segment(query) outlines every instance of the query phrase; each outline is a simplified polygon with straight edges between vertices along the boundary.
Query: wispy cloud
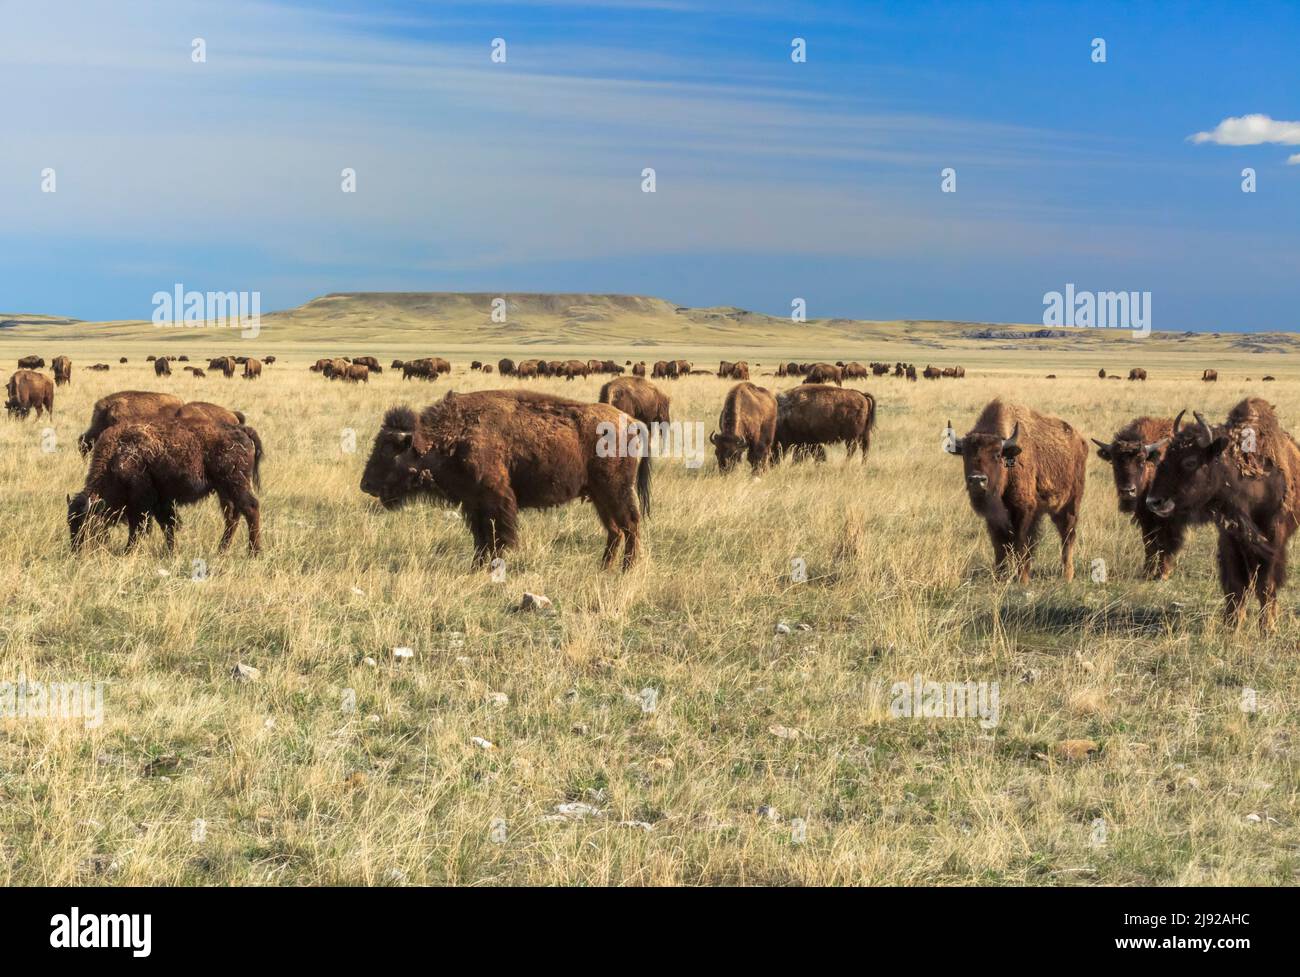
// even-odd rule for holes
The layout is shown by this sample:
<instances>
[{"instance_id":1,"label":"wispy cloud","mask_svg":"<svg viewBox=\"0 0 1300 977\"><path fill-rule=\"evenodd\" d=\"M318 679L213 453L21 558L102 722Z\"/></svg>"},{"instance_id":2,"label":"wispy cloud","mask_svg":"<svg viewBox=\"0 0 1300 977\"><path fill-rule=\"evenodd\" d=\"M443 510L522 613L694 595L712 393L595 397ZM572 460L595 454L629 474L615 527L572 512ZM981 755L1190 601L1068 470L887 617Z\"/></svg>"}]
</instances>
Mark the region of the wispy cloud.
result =
<instances>
[{"instance_id":1,"label":"wispy cloud","mask_svg":"<svg viewBox=\"0 0 1300 977\"><path fill-rule=\"evenodd\" d=\"M1289 145L1300 145L1300 121L1289 121L1275 120L1264 114L1250 114L1242 116L1225 118L1213 130L1198 132L1188 138L1196 144L1212 143L1219 145L1236 147L1268 144ZM1294 163L1297 157L1293 156L1288 162Z\"/></svg>"}]
</instances>

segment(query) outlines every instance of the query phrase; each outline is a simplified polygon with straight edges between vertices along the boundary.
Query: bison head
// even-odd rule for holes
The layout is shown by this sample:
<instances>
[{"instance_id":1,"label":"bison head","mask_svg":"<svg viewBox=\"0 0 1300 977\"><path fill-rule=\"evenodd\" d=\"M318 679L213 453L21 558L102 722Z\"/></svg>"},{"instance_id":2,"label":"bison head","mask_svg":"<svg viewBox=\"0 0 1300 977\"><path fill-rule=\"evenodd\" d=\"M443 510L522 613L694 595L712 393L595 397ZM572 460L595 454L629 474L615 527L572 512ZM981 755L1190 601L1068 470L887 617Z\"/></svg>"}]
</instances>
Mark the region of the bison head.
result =
<instances>
[{"instance_id":1,"label":"bison head","mask_svg":"<svg viewBox=\"0 0 1300 977\"><path fill-rule=\"evenodd\" d=\"M748 447L747 440L743 437L715 432L710 434L709 439L715 450L715 454L720 472L725 473L729 472L733 466L737 464Z\"/></svg>"},{"instance_id":2,"label":"bison head","mask_svg":"<svg viewBox=\"0 0 1300 977\"><path fill-rule=\"evenodd\" d=\"M1220 480L1215 474L1216 464L1229 442L1227 437L1214 431L1201 414L1193 412L1198 424L1179 430L1182 413L1176 417L1172 437L1168 441L1155 473L1146 501L1147 509L1163 518L1200 509L1214 495Z\"/></svg>"},{"instance_id":3,"label":"bison head","mask_svg":"<svg viewBox=\"0 0 1300 977\"><path fill-rule=\"evenodd\" d=\"M985 499L991 497L1000 497L1005 487L1006 469L1014 466L1023 449L1019 442L1019 425L1017 421L1009 438L1003 438L996 434L973 432L951 443L946 450L962 457L967 490L973 504L977 506Z\"/></svg>"},{"instance_id":4,"label":"bison head","mask_svg":"<svg viewBox=\"0 0 1300 977\"><path fill-rule=\"evenodd\" d=\"M103 500L97 495L84 490L74 496L66 496L67 506L67 517L72 552L77 552L90 534L92 518L105 518ZM107 513L110 523L114 521L112 513ZM101 523L101 533L104 528Z\"/></svg>"},{"instance_id":5,"label":"bison head","mask_svg":"<svg viewBox=\"0 0 1300 977\"><path fill-rule=\"evenodd\" d=\"M1156 468L1163 456L1169 441L1163 440L1148 444L1138 441L1117 440L1108 444L1092 439L1097 446L1098 457L1111 464L1117 492L1119 509L1123 513L1131 513L1135 510L1138 498L1150 489Z\"/></svg>"},{"instance_id":6,"label":"bison head","mask_svg":"<svg viewBox=\"0 0 1300 977\"><path fill-rule=\"evenodd\" d=\"M361 491L374 497L387 509L397 509L422 486L417 469L421 454L416 444L416 418L413 411L405 406L389 410L376 437L360 483Z\"/></svg>"}]
</instances>

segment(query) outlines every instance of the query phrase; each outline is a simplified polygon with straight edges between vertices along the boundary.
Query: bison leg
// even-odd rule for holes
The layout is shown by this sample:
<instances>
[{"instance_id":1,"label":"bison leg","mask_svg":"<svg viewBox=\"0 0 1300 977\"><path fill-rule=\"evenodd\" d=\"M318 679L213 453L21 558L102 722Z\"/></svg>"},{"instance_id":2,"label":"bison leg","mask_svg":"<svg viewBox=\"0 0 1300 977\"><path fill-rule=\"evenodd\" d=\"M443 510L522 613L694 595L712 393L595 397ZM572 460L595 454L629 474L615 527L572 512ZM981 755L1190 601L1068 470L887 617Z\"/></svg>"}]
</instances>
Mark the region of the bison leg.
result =
<instances>
[{"instance_id":1,"label":"bison leg","mask_svg":"<svg viewBox=\"0 0 1300 977\"><path fill-rule=\"evenodd\" d=\"M753 473L757 474L764 470L768 467L771 450L770 447L757 442L750 442L747 451L747 459L750 464Z\"/></svg>"},{"instance_id":2,"label":"bison leg","mask_svg":"<svg viewBox=\"0 0 1300 977\"><path fill-rule=\"evenodd\" d=\"M127 511L126 516L128 524L128 535L125 550L128 554L133 551L138 541L147 520L147 514L132 507Z\"/></svg>"},{"instance_id":3,"label":"bison leg","mask_svg":"<svg viewBox=\"0 0 1300 977\"><path fill-rule=\"evenodd\" d=\"M494 498L489 496L479 508L466 511L466 518L474 538L475 548L473 565L478 567L499 555L501 551L515 547L518 541L517 508L513 494L503 494Z\"/></svg>"},{"instance_id":4,"label":"bison leg","mask_svg":"<svg viewBox=\"0 0 1300 977\"><path fill-rule=\"evenodd\" d=\"M987 528L994 552L994 576L999 579L1003 578L1007 573L1008 565L1014 561L1014 537L1011 531L990 523Z\"/></svg>"},{"instance_id":5,"label":"bison leg","mask_svg":"<svg viewBox=\"0 0 1300 977\"><path fill-rule=\"evenodd\" d=\"M1076 538L1077 516L1077 508L1071 505L1051 517L1061 539L1062 553L1062 566L1063 576L1066 582L1073 581L1074 571L1073 557Z\"/></svg>"},{"instance_id":6,"label":"bison leg","mask_svg":"<svg viewBox=\"0 0 1300 977\"><path fill-rule=\"evenodd\" d=\"M239 517L238 509L233 501L223 498L219 500L224 522L224 530L219 545L219 550L224 553L229 547L238 525Z\"/></svg>"},{"instance_id":7,"label":"bison leg","mask_svg":"<svg viewBox=\"0 0 1300 977\"><path fill-rule=\"evenodd\" d=\"M1217 556L1221 587L1225 598L1224 613L1225 623L1236 628L1243 622L1246 611L1246 594L1250 580L1245 558L1237 542L1221 530Z\"/></svg>"},{"instance_id":8,"label":"bison leg","mask_svg":"<svg viewBox=\"0 0 1300 977\"><path fill-rule=\"evenodd\" d=\"M635 563L639 550L639 512L634 495L629 491L624 498L611 499L602 493L592 499L602 523L607 531L607 539L602 561L602 569L610 569L621 542L623 545L624 556L622 568L625 572Z\"/></svg>"},{"instance_id":9,"label":"bison leg","mask_svg":"<svg viewBox=\"0 0 1300 977\"><path fill-rule=\"evenodd\" d=\"M259 500L250 492L246 490L240 497L237 503L238 513L243 516L248 528L249 544L249 552L253 555L258 555L261 549L260 540L260 507Z\"/></svg>"},{"instance_id":10,"label":"bison leg","mask_svg":"<svg viewBox=\"0 0 1300 977\"><path fill-rule=\"evenodd\" d=\"M164 533L165 544L169 552L174 551L177 517L176 506L173 501L167 501L159 504L154 511L154 517L162 528Z\"/></svg>"}]
</instances>

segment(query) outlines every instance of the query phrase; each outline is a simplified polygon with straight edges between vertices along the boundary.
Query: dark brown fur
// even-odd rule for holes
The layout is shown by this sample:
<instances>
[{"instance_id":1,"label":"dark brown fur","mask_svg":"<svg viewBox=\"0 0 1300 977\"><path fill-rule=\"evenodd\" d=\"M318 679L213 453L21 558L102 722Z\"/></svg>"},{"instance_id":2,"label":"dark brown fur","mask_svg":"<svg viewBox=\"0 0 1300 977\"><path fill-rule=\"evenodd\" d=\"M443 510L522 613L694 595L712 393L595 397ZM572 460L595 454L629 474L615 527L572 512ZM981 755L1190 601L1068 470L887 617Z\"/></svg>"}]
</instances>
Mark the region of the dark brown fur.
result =
<instances>
[{"instance_id":1,"label":"dark brown fur","mask_svg":"<svg viewBox=\"0 0 1300 977\"><path fill-rule=\"evenodd\" d=\"M52 418L54 399L54 384L50 378L33 370L21 369L13 374L7 384L7 398L6 407L10 416L23 420L34 407L38 419L44 411Z\"/></svg>"},{"instance_id":2,"label":"dark brown fur","mask_svg":"<svg viewBox=\"0 0 1300 977\"><path fill-rule=\"evenodd\" d=\"M815 454L820 460L825 458L824 444L845 443L850 461L860 446L864 463L870 447L870 438L876 422L876 402L873 396L863 391L813 384L802 385L777 395L777 416L775 438L777 459L792 450L797 458L805 454Z\"/></svg>"},{"instance_id":3,"label":"dark brown fur","mask_svg":"<svg viewBox=\"0 0 1300 977\"><path fill-rule=\"evenodd\" d=\"M770 391L743 380L729 391L719 418L719 432L710 435L710 441L714 446L716 459L721 472L728 473L744 452L755 475L765 469L769 463L776 437L777 419L777 400Z\"/></svg>"}]
</instances>

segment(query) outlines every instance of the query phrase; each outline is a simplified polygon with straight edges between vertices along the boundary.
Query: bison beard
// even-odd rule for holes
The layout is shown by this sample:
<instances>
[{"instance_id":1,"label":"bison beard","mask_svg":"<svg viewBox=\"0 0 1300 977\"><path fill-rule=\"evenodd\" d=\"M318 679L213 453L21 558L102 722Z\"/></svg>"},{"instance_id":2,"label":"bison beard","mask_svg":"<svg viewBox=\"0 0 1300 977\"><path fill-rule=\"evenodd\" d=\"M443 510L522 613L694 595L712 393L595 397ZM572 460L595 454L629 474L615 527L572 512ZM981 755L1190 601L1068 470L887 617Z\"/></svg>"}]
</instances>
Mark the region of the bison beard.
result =
<instances>
[{"instance_id":1,"label":"bison beard","mask_svg":"<svg viewBox=\"0 0 1300 977\"><path fill-rule=\"evenodd\" d=\"M173 550L178 506L196 503L214 492L218 497L226 524L219 548L227 550L242 515L248 525L250 553L257 554L260 549L260 509L251 487L257 482L261 455L260 442L251 428L205 422L156 419L118 424L102 434L96 442L83 490L67 499L67 515L72 551L78 551L93 520L115 523L125 518L128 524L127 552L132 550L152 517L163 527L167 548Z\"/></svg>"},{"instance_id":2,"label":"bison beard","mask_svg":"<svg viewBox=\"0 0 1300 977\"><path fill-rule=\"evenodd\" d=\"M387 413L362 477L361 490L379 500L387 508L395 508L414 495L427 494L459 505L474 539L474 564L478 566L518 543L518 509L552 507L580 498L591 500L608 533L602 564L607 569L623 542L623 570L632 567L638 554L640 518L636 490L638 458L598 455L599 425L626 423L626 415L608 404L587 404L530 391L489 390L457 395L452 392L417 416L408 407L394 408Z\"/></svg>"},{"instance_id":3,"label":"bison beard","mask_svg":"<svg viewBox=\"0 0 1300 977\"><path fill-rule=\"evenodd\" d=\"M1231 411L1224 426L1213 428L1196 412L1196 424L1180 428L1182 413L1176 420L1146 501L1149 510L1163 519L1180 518L1194 512L1204 512L1218 527L1218 569L1225 600L1224 613L1229 624L1238 625L1244 620L1249 593L1253 590L1260 607L1260 626L1270 629L1276 621L1278 592L1285 583L1287 571L1287 545L1300 520L1300 448L1281 426L1271 405L1261 399L1247 398Z\"/></svg>"},{"instance_id":4,"label":"bison beard","mask_svg":"<svg viewBox=\"0 0 1300 977\"><path fill-rule=\"evenodd\" d=\"M947 450L962 457L969 501L973 510L985 519L995 558L995 572L1000 575L1008 569L1017 572L1022 583L1029 582L1032 556L1043 515L1050 516L1062 540L1062 571L1066 581L1073 580L1073 552L1078 514L1085 486L1088 449L1083 439L1065 421L995 399L983 411L972 430Z\"/></svg>"}]
</instances>

